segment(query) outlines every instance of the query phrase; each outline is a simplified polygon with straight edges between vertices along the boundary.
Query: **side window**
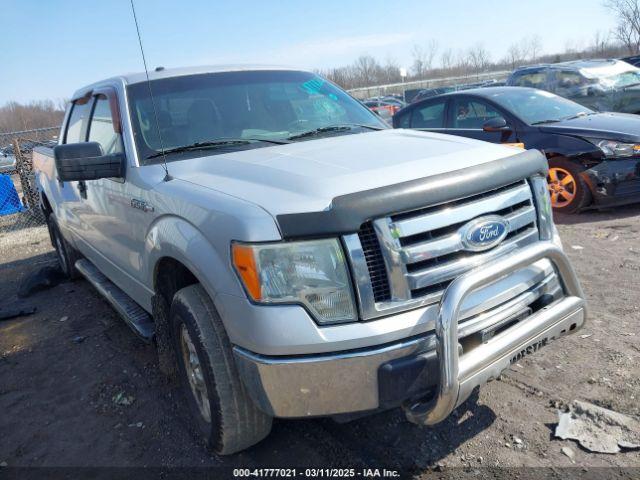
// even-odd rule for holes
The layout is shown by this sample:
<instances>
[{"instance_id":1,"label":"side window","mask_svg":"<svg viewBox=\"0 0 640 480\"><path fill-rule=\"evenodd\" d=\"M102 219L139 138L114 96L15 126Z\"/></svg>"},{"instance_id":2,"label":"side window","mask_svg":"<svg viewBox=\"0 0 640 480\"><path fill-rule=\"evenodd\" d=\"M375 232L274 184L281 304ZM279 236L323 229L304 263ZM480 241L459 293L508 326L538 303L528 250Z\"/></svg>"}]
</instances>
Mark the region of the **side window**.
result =
<instances>
[{"instance_id":1,"label":"side window","mask_svg":"<svg viewBox=\"0 0 640 480\"><path fill-rule=\"evenodd\" d=\"M414 108L412 111L411 124L411 128L443 128L444 126L445 100L437 103L426 105L428 106Z\"/></svg>"},{"instance_id":2,"label":"side window","mask_svg":"<svg viewBox=\"0 0 640 480\"><path fill-rule=\"evenodd\" d=\"M115 132L113 119L108 98L103 95L96 96L95 104L89 127L89 132L88 141L97 142L101 145L104 154L122 153L123 149L121 135Z\"/></svg>"},{"instance_id":3,"label":"side window","mask_svg":"<svg viewBox=\"0 0 640 480\"><path fill-rule=\"evenodd\" d=\"M86 122L89 116L92 102L86 101L83 102L77 101L73 103L71 112L65 135L65 139L64 143L77 143L85 141L83 134L85 131Z\"/></svg>"},{"instance_id":4,"label":"side window","mask_svg":"<svg viewBox=\"0 0 640 480\"><path fill-rule=\"evenodd\" d=\"M578 71L563 71L561 70L556 72L556 87L555 91L558 95L571 97L580 95L581 91L585 93L584 87L587 85L587 80Z\"/></svg>"},{"instance_id":5,"label":"side window","mask_svg":"<svg viewBox=\"0 0 640 480\"><path fill-rule=\"evenodd\" d=\"M412 110L408 112L403 113L405 114L400 115L395 118L395 128L410 128L410 122Z\"/></svg>"},{"instance_id":6,"label":"side window","mask_svg":"<svg viewBox=\"0 0 640 480\"><path fill-rule=\"evenodd\" d=\"M453 106L452 110L453 114L452 124L453 128L464 129L482 129L483 124L488 120L495 117L502 116L492 106L480 101L461 98L457 98L453 100Z\"/></svg>"},{"instance_id":7,"label":"side window","mask_svg":"<svg viewBox=\"0 0 640 480\"><path fill-rule=\"evenodd\" d=\"M577 71L557 71L556 76L558 86L567 88L575 86L579 86L586 83L586 79Z\"/></svg>"},{"instance_id":8,"label":"side window","mask_svg":"<svg viewBox=\"0 0 640 480\"><path fill-rule=\"evenodd\" d=\"M546 89L546 82L547 78L545 70L536 70L538 71L525 72L516 77L513 81L513 86L529 87L533 88Z\"/></svg>"}]
</instances>

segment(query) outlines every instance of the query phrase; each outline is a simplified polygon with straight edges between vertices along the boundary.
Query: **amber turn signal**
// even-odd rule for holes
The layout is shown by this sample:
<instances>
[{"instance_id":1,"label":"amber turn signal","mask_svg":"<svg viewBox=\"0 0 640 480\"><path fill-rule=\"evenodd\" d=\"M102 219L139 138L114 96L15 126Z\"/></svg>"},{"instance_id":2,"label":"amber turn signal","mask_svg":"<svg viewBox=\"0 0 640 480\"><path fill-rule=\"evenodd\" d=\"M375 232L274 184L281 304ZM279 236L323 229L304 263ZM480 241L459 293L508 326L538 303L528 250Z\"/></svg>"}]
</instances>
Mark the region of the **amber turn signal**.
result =
<instances>
[{"instance_id":1,"label":"amber turn signal","mask_svg":"<svg viewBox=\"0 0 640 480\"><path fill-rule=\"evenodd\" d=\"M232 256L234 265L247 291L253 300L260 300L262 296L261 291L261 287L255 260L254 251L251 247L239 244L232 244Z\"/></svg>"}]
</instances>

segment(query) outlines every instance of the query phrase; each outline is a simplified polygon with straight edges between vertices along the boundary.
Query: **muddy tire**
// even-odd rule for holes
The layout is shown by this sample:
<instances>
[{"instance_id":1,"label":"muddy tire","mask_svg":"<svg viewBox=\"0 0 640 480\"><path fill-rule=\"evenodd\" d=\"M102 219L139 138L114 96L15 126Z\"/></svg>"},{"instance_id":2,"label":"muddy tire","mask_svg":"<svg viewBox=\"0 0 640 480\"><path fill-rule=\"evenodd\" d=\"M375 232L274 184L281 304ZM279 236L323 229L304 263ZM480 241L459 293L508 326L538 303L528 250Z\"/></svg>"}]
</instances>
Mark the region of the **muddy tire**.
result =
<instances>
[{"instance_id":1,"label":"muddy tire","mask_svg":"<svg viewBox=\"0 0 640 480\"><path fill-rule=\"evenodd\" d=\"M259 410L250 399L238 374L229 340L221 320L211 300L200 284L195 284L179 290L174 297L171 305L169 321L178 363L178 372L193 421L209 447L219 454L231 454L250 447L266 437L271 430L272 418Z\"/></svg>"},{"instance_id":2,"label":"muddy tire","mask_svg":"<svg viewBox=\"0 0 640 480\"><path fill-rule=\"evenodd\" d=\"M576 213L591 203L592 198L590 190L582 175L584 168L568 160L561 158L549 160L549 173L547 178L552 206L555 211L562 213Z\"/></svg>"},{"instance_id":3,"label":"muddy tire","mask_svg":"<svg viewBox=\"0 0 640 480\"><path fill-rule=\"evenodd\" d=\"M81 277L81 275L75 267L75 262L82 257L81 256L78 251L65 240L60 231L54 215L50 214L47 219L47 224L52 244L55 250L59 265L64 275L71 279L77 279Z\"/></svg>"}]
</instances>

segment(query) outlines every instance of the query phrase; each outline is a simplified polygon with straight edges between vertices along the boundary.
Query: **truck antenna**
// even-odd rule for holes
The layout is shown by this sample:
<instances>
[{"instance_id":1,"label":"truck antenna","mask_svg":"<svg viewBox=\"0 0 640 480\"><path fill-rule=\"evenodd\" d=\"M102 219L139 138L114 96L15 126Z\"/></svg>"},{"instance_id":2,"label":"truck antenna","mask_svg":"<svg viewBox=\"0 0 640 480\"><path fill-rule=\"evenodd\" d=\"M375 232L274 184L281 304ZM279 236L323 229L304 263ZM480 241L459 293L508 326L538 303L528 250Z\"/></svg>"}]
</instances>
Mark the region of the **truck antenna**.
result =
<instances>
[{"instance_id":1,"label":"truck antenna","mask_svg":"<svg viewBox=\"0 0 640 480\"><path fill-rule=\"evenodd\" d=\"M144 51L139 27L134 4L134 0L130 0L134 20L135 24L141 52L148 88L153 110L155 122L163 160L163 165L165 173L164 181L169 181L173 178L169 174L166 160L165 149L159 124L157 111L150 80Z\"/></svg>"}]
</instances>

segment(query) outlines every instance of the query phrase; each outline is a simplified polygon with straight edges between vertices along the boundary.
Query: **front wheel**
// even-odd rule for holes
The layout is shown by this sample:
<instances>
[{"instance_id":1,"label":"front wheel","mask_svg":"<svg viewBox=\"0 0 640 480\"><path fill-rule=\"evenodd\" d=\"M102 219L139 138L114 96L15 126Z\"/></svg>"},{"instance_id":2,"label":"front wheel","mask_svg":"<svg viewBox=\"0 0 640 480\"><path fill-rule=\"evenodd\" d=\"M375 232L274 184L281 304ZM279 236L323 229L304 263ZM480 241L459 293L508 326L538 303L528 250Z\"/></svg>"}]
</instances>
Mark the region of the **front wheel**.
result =
<instances>
[{"instance_id":1,"label":"front wheel","mask_svg":"<svg viewBox=\"0 0 640 480\"><path fill-rule=\"evenodd\" d=\"M173 298L170 313L170 322L179 369L179 373L191 415L200 433L210 447L218 454L231 454L252 446L267 436L271 430L272 418L258 409L249 397L242 383L235 365L232 348L221 320L211 300L200 284L195 284L179 290Z\"/></svg>"},{"instance_id":2,"label":"front wheel","mask_svg":"<svg viewBox=\"0 0 640 480\"><path fill-rule=\"evenodd\" d=\"M589 188L581 175L584 170L583 168L565 159L554 159L549 161L548 185L552 206L555 211L563 213L574 213L588 205L591 201L591 194Z\"/></svg>"}]
</instances>

